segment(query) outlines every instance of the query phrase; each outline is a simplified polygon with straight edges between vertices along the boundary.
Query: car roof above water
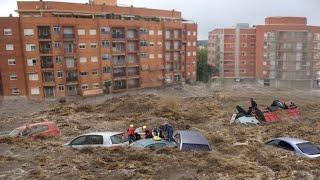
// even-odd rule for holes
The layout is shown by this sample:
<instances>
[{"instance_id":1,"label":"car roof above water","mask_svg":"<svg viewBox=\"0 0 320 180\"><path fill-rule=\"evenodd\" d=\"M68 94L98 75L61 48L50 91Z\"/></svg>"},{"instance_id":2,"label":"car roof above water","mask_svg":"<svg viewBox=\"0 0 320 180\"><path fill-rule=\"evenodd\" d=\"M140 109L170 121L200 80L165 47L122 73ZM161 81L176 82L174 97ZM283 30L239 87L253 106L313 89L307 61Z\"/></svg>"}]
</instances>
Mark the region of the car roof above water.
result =
<instances>
[{"instance_id":1,"label":"car roof above water","mask_svg":"<svg viewBox=\"0 0 320 180\"><path fill-rule=\"evenodd\" d=\"M177 134L180 134L182 143L193 144L204 144L209 145L208 141L200 132L196 131L177 131Z\"/></svg>"},{"instance_id":2,"label":"car roof above water","mask_svg":"<svg viewBox=\"0 0 320 180\"><path fill-rule=\"evenodd\" d=\"M80 135L80 136L89 135L93 135L108 136L112 136L116 135L123 134L122 132L90 132L92 133L88 133Z\"/></svg>"},{"instance_id":3,"label":"car roof above water","mask_svg":"<svg viewBox=\"0 0 320 180\"><path fill-rule=\"evenodd\" d=\"M305 143L310 142L302 139L295 138L285 137L278 137L280 138L275 138L271 140L279 140L287 142L294 144L296 144Z\"/></svg>"}]
</instances>

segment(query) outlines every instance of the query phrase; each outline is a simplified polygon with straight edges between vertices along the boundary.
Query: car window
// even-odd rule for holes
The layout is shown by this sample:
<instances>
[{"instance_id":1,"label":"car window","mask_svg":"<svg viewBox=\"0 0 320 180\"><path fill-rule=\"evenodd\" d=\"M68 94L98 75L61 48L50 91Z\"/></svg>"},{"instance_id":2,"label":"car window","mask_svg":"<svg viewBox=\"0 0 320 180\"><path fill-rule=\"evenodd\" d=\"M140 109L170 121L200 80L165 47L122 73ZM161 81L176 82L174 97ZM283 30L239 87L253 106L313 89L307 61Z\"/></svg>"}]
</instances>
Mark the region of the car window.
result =
<instances>
[{"instance_id":1,"label":"car window","mask_svg":"<svg viewBox=\"0 0 320 180\"><path fill-rule=\"evenodd\" d=\"M269 141L265 144L276 146L279 144L279 140L272 140L270 141Z\"/></svg>"},{"instance_id":2,"label":"car window","mask_svg":"<svg viewBox=\"0 0 320 180\"><path fill-rule=\"evenodd\" d=\"M86 138L85 143L83 144L90 145L96 145L103 144L103 136L97 135L88 135Z\"/></svg>"},{"instance_id":3,"label":"car window","mask_svg":"<svg viewBox=\"0 0 320 180\"><path fill-rule=\"evenodd\" d=\"M45 131L46 131L50 128L46 125L35 125L30 127L26 126L28 127L22 132L22 136L29 136L44 132Z\"/></svg>"},{"instance_id":4,"label":"car window","mask_svg":"<svg viewBox=\"0 0 320 180\"><path fill-rule=\"evenodd\" d=\"M70 144L71 145L83 145L84 144L86 140L86 136L81 136L73 140Z\"/></svg>"},{"instance_id":5,"label":"car window","mask_svg":"<svg viewBox=\"0 0 320 180\"><path fill-rule=\"evenodd\" d=\"M294 151L294 148L288 143L284 141L280 141L278 145L278 147L285 149L285 150Z\"/></svg>"},{"instance_id":6,"label":"car window","mask_svg":"<svg viewBox=\"0 0 320 180\"><path fill-rule=\"evenodd\" d=\"M118 134L110 137L111 139L112 144L120 144L126 142L127 140L124 136L123 134Z\"/></svg>"},{"instance_id":7,"label":"car window","mask_svg":"<svg viewBox=\"0 0 320 180\"><path fill-rule=\"evenodd\" d=\"M182 151L191 151L195 150L206 151L210 151L210 149L209 145L203 144L191 144L183 143L182 147Z\"/></svg>"},{"instance_id":8,"label":"car window","mask_svg":"<svg viewBox=\"0 0 320 180\"><path fill-rule=\"evenodd\" d=\"M156 144L152 144L145 147L145 148L154 149L159 149L167 147L166 146L166 144L164 143L154 143Z\"/></svg>"},{"instance_id":9,"label":"car window","mask_svg":"<svg viewBox=\"0 0 320 180\"><path fill-rule=\"evenodd\" d=\"M313 155L320 154L320 148L316 146L309 142L305 143L303 143L297 144L298 148L304 153L309 155Z\"/></svg>"}]
</instances>

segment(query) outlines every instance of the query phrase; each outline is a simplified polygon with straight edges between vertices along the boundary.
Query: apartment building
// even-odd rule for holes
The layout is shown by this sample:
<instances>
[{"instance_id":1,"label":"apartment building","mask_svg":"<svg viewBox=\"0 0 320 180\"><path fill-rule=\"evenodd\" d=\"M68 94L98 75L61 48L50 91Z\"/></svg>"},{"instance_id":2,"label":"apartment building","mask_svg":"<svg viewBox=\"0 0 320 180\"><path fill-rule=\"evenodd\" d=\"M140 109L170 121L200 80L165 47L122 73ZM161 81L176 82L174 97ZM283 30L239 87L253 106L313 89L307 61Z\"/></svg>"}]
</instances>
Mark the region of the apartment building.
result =
<instances>
[{"instance_id":1,"label":"apartment building","mask_svg":"<svg viewBox=\"0 0 320 180\"><path fill-rule=\"evenodd\" d=\"M235 80L251 80L255 78L255 50L256 36L255 29L249 27L249 24L237 24L235 28L221 29L216 29L210 32L209 36L208 55L208 64L215 66L219 68L219 74L216 74L223 78Z\"/></svg>"},{"instance_id":2,"label":"apartment building","mask_svg":"<svg viewBox=\"0 0 320 180\"><path fill-rule=\"evenodd\" d=\"M246 78L241 76L241 72L250 72L247 77L253 77L257 82L266 86L281 87L320 87L320 43L319 39L320 27L307 25L307 18L303 17L267 17L264 25L258 25L245 30L250 32L250 48L253 48L248 52L241 51L241 37L238 43L231 33L238 30L241 32L243 28L225 29L218 29L209 33L209 53L208 58L211 65L219 67L220 71L219 76L223 78L230 78L238 81ZM249 53L252 55L252 62L244 71L241 67L241 59L238 67L237 58L239 52L240 56ZM232 38L235 43L234 48L231 42L232 50L228 49L229 38ZM229 60L229 55L233 58L235 55L235 62ZM240 46L240 52L237 51L237 46ZM240 71L240 76L238 76L238 71ZM229 62L232 65L228 66Z\"/></svg>"},{"instance_id":3,"label":"apartment building","mask_svg":"<svg viewBox=\"0 0 320 180\"><path fill-rule=\"evenodd\" d=\"M181 12L141 8L117 6L116 0L90 0L88 4L41 1L29 1L17 2L19 17L6 17L0 18L0 26L3 31L1 35L1 55L3 60L0 68L0 95L5 97L16 96L26 96L32 99L38 99L71 96L86 96L102 94L107 84L111 85L110 89L113 93L133 89L157 87L187 81L194 81L196 77L196 56L197 24L185 22L181 16Z\"/></svg>"}]
</instances>

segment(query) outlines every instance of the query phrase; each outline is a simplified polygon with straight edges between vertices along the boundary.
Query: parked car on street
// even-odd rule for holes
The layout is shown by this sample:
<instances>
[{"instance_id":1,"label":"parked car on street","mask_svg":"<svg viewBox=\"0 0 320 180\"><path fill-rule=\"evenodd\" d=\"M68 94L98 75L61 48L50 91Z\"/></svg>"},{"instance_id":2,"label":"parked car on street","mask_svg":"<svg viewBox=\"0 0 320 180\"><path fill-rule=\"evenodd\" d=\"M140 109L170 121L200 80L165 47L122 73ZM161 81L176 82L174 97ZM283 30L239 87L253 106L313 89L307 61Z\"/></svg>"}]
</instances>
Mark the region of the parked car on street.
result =
<instances>
[{"instance_id":1,"label":"parked car on street","mask_svg":"<svg viewBox=\"0 0 320 180\"><path fill-rule=\"evenodd\" d=\"M129 144L128 140L127 139L124 135L124 133L118 132L96 132L94 133L90 133L81 135L75 138L69 142L63 145L65 146L75 148L80 148L78 149L89 147L111 147L124 146L128 146Z\"/></svg>"},{"instance_id":2,"label":"parked car on street","mask_svg":"<svg viewBox=\"0 0 320 180\"><path fill-rule=\"evenodd\" d=\"M151 138L147 139L142 139L135 142L130 145L132 147L140 149L158 149L169 148L173 148L177 147L177 144L175 142L171 141L164 140L156 141Z\"/></svg>"},{"instance_id":3,"label":"parked car on street","mask_svg":"<svg viewBox=\"0 0 320 180\"><path fill-rule=\"evenodd\" d=\"M307 141L300 139L285 137L281 137L279 138L275 138L270 140L265 143L268 145L269 145L284 149L290 151L299 156L305 157L308 158L320 158L320 148L317 146L308 141Z\"/></svg>"},{"instance_id":4,"label":"parked car on street","mask_svg":"<svg viewBox=\"0 0 320 180\"><path fill-rule=\"evenodd\" d=\"M210 145L208 141L200 132L196 131L177 131L176 133L175 131L174 138L175 140L180 151L210 151L212 150Z\"/></svg>"},{"instance_id":5,"label":"parked car on street","mask_svg":"<svg viewBox=\"0 0 320 180\"><path fill-rule=\"evenodd\" d=\"M13 137L30 137L34 138L43 137L53 137L58 136L60 135L60 131L56 124L54 122L44 121L45 122L33 123L24 125L20 127L16 128L7 134L2 135L4 136Z\"/></svg>"}]
</instances>

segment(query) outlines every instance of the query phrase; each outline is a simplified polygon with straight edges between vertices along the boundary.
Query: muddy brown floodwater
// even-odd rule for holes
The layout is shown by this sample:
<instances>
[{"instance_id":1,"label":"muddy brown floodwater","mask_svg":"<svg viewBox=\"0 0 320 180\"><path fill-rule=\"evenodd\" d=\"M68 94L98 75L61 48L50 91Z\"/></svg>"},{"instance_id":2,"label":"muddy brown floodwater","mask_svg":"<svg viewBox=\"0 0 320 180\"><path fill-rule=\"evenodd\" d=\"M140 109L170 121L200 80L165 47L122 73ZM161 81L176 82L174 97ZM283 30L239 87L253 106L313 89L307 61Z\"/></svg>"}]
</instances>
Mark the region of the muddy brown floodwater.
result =
<instances>
[{"instance_id":1,"label":"muddy brown floodwater","mask_svg":"<svg viewBox=\"0 0 320 180\"><path fill-rule=\"evenodd\" d=\"M320 91L314 90L298 90L292 89L286 90L268 89L251 86L237 86L229 88L214 88L203 85L197 86L186 86L181 89L177 88L144 91L119 95L101 100L72 103L68 103L63 105L51 103L44 104L37 110L29 114L15 114L11 106L7 112L2 103L0 109L2 114L1 118L0 129L6 131L24 123L35 121L46 118L57 123L62 133L61 137L50 139L37 140L0 138L0 179L202 179L318 179L320 175L320 160L310 160L295 156L288 152L264 146L264 142L273 137L288 136L309 140L320 145ZM203 132L210 142L213 148L213 152L180 152L174 149L152 150L141 151L129 148L93 149L74 150L61 146L73 137L87 132L98 131L124 131L132 123L138 126L146 125L150 127L159 125L166 121L170 122L176 129L184 129L188 124L193 129ZM268 106L276 97L284 101L294 101L302 111L302 118L294 121L289 120L276 123L258 126L250 126L230 125L229 122L234 110L235 105L249 106L249 97L255 98L261 108Z\"/></svg>"}]
</instances>

